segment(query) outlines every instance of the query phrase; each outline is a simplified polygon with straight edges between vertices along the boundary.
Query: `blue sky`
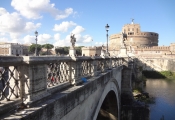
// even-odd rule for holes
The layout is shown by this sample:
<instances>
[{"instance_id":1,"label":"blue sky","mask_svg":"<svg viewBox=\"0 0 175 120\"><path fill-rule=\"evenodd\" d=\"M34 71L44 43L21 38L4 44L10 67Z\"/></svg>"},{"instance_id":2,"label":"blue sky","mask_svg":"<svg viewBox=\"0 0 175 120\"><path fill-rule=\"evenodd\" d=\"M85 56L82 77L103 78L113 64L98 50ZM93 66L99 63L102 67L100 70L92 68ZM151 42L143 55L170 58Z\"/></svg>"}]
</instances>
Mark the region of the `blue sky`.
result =
<instances>
[{"instance_id":1,"label":"blue sky","mask_svg":"<svg viewBox=\"0 0 175 120\"><path fill-rule=\"evenodd\" d=\"M110 0L0 0L0 42L17 42L22 44L26 44L35 43L35 37L34 32L37 30L39 34L38 37L38 43L41 44L50 43L56 46L70 46L70 34L74 33L77 40L76 45L82 45L86 46L106 44L106 34L105 25L108 23L110 27L109 31L109 35L121 32L121 30L124 24L131 23L131 18L134 18L134 23L138 23L141 27L141 31L146 32L157 32L159 35L159 46L165 45L166 46L170 45L170 43L175 43L175 0Z\"/></svg>"}]
</instances>

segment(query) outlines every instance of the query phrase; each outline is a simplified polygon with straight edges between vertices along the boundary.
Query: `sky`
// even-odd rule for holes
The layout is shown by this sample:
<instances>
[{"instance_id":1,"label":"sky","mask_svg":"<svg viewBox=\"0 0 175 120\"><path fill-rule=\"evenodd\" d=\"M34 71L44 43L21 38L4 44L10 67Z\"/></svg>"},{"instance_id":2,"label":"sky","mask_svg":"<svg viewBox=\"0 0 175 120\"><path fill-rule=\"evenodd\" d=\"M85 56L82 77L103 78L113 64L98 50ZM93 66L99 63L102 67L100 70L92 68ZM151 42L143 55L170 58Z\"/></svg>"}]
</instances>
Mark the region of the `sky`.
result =
<instances>
[{"instance_id":1,"label":"sky","mask_svg":"<svg viewBox=\"0 0 175 120\"><path fill-rule=\"evenodd\" d=\"M175 0L0 0L0 42L5 42L25 44L36 43L34 31L38 31L38 44L52 44L55 46L70 46L70 37L71 33L75 34L76 42L76 46L98 46L103 44L105 45L107 40L105 27L107 23L110 27L108 32L109 36L112 34L121 33L122 27L126 24L130 24L133 17L135 23L141 25L141 31L146 32L155 32L159 34L159 46L168 46L172 43L175 43Z\"/></svg>"}]
</instances>

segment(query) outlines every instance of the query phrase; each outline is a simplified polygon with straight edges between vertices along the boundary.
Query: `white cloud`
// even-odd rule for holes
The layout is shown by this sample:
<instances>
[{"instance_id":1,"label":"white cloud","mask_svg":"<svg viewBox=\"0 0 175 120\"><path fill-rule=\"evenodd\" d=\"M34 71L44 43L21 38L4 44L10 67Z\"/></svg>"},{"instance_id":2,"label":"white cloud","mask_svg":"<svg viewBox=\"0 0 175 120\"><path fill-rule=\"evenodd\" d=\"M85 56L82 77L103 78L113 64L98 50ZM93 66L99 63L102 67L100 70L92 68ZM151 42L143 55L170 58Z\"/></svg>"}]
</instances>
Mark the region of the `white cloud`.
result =
<instances>
[{"instance_id":1,"label":"white cloud","mask_svg":"<svg viewBox=\"0 0 175 120\"><path fill-rule=\"evenodd\" d=\"M12 0L11 5L12 6L13 6L15 10L19 11L20 14L25 17L29 19L37 19L42 18L41 13L46 12L44 13L49 13L53 16L54 16L56 20L63 19L67 17L73 13L73 9L72 8L68 8L63 11L59 11L61 10L54 8L55 4L51 4L50 1L51 0Z\"/></svg>"},{"instance_id":2,"label":"white cloud","mask_svg":"<svg viewBox=\"0 0 175 120\"><path fill-rule=\"evenodd\" d=\"M0 8L0 15L6 14L7 12L5 8Z\"/></svg>"},{"instance_id":3,"label":"white cloud","mask_svg":"<svg viewBox=\"0 0 175 120\"><path fill-rule=\"evenodd\" d=\"M86 35L82 36L82 32L86 31L85 30L82 26L77 26L71 31L73 32L69 32L75 34L76 42L75 46L76 44L76 46L83 43L87 43L92 41L92 37L90 35ZM65 39L60 40L60 34L56 34L55 33L54 38L56 41L54 44L54 46L70 46L71 45L70 40L70 34L65 37Z\"/></svg>"},{"instance_id":4,"label":"white cloud","mask_svg":"<svg viewBox=\"0 0 175 120\"><path fill-rule=\"evenodd\" d=\"M37 37L28 35L23 38L25 44L29 44L37 42L35 40L35 38Z\"/></svg>"},{"instance_id":5,"label":"white cloud","mask_svg":"<svg viewBox=\"0 0 175 120\"><path fill-rule=\"evenodd\" d=\"M60 40L54 43L54 45L55 47L59 47L70 46L70 43L68 43L64 40Z\"/></svg>"},{"instance_id":6,"label":"white cloud","mask_svg":"<svg viewBox=\"0 0 175 120\"><path fill-rule=\"evenodd\" d=\"M99 46L103 45L106 46L106 42L95 42L95 45Z\"/></svg>"},{"instance_id":7,"label":"white cloud","mask_svg":"<svg viewBox=\"0 0 175 120\"><path fill-rule=\"evenodd\" d=\"M38 34L37 41L38 44L44 44L49 43L50 39L52 38L51 35L47 34L40 34L39 36ZM27 44L36 43L36 36L32 36L28 35L24 37L23 40L25 44Z\"/></svg>"},{"instance_id":8,"label":"white cloud","mask_svg":"<svg viewBox=\"0 0 175 120\"><path fill-rule=\"evenodd\" d=\"M5 33L4 32L0 32L0 36L5 36Z\"/></svg>"},{"instance_id":9,"label":"white cloud","mask_svg":"<svg viewBox=\"0 0 175 120\"><path fill-rule=\"evenodd\" d=\"M25 25L25 21L22 19L21 19L19 14L15 12L11 13L11 14L7 12L5 14L1 14L0 17L0 32L19 32L23 31Z\"/></svg>"},{"instance_id":10,"label":"white cloud","mask_svg":"<svg viewBox=\"0 0 175 120\"><path fill-rule=\"evenodd\" d=\"M8 42L10 40L8 38L4 37L0 37L0 42Z\"/></svg>"},{"instance_id":11,"label":"white cloud","mask_svg":"<svg viewBox=\"0 0 175 120\"><path fill-rule=\"evenodd\" d=\"M73 9L71 8L67 8L64 12L60 12L60 14L56 15L56 18L54 19L58 20L66 18L73 13Z\"/></svg>"},{"instance_id":12,"label":"white cloud","mask_svg":"<svg viewBox=\"0 0 175 120\"><path fill-rule=\"evenodd\" d=\"M25 19L21 18L21 16L17 13L15 12L11 13L7 12L4 8L0 8L0 33L3 34L10 35L11 39L14 41L15 41L19 38L21 34L35 30L41 26L41 23L39 23L35 24L31 22L27 22Z\"/></svg>"},{"instance_id":13,"label":"white cloud","mask_svg":"<svg viewBox=\"0 0 175 120\"><path fill-rule=\"evenodd\" d=\"M48 41L52 38L51 35L47 34L40 34L38 37L38 43L41 44L45 44L50 42Z\"/></svg>"},{"instance_id":14,"label":"white cloud","mask_svg":"<svg viewBox=\"0 0 175 120\"><path fill-rule=\"evenodd\" d=\"M76 28L71 32L76 35L77 34L79 34L83 32L84 31L86 30L81 26L76 26Z\"/></svg>"},{"instance_id":15,"label":"white cloud","mask_svg":"<svg viewBox=\"0 0 175 120\"><path fill-rule=\"evenodd\" d=\"M60 34L58 33L54 35L54 40L58 41L59 39L60 41Z\"/></svg>"},{"instance_id":16,"label":"white cloud","mask_svg":"<svg viewBox=\"0 0 175 120\"><path fill-rule=\"evenodd\" d=\"M70 46L71 45L70 40L70 35L68 35L64 38L66 39L60 40L60 39L56 41L53 45L57 47L57 46L61 47L66 46Z\"/></svg>"},{"instance_id":17,"label":"white cloud","mask_svg":"<svg viewBox=\"0 0 175 120\"><path fill-rule=\"evenodd\" d=\"M92 37L88 35L84 35L86 36L83 36L83 42L86 43L92 42Z\"/></svg>"},{"instance_id":18,"label":"white cloud","mask_svg":"<svg viewBox=\"0 0 175 120\"><path fill-rule=\"evenodd\" d=\"M53 29L54 31L67 32L68 28L69 28L76 25L77 24L71 21L70 22L66 21L65 21L63 22L62 23L58 25L59 24L55 24Z\"/></svg>"},{"instance_id":19,"label":"white cloud","mask_svg":"<svg viewBox=\"0 0 175 120\"><path fill-rule=\"evenodd\" d=\"M31 22L27 22L25 27L24 30L29 31L34 30L40 27L41 25L41 23L37 23L35 26L35 24Z\"/></svg>"}]
</instances>

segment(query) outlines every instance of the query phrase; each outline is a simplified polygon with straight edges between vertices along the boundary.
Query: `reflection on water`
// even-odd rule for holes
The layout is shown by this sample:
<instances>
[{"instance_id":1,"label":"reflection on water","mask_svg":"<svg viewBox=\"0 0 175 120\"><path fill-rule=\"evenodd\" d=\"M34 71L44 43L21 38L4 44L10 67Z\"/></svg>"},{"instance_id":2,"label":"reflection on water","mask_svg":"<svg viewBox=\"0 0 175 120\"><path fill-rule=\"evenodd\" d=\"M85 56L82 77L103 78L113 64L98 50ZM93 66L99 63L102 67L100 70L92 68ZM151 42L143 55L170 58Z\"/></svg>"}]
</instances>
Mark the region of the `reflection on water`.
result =
<instances>
[{"instance_id":1,"label":"reflection on water","mask_svg":"<svg viewBox=\"0 0 175 120\"><path fill-rule=\"evenodd\" d=\"M151 95L149 96L155 97L155 104L150 104L150 120L160 120L160 117L161 119L163 115L164 117L164 119L167 120L175 120L175 82L173 81L168 81L161 79L148 79L146 83L145 91L149 93Z\"/></svg>"}]
</instances>

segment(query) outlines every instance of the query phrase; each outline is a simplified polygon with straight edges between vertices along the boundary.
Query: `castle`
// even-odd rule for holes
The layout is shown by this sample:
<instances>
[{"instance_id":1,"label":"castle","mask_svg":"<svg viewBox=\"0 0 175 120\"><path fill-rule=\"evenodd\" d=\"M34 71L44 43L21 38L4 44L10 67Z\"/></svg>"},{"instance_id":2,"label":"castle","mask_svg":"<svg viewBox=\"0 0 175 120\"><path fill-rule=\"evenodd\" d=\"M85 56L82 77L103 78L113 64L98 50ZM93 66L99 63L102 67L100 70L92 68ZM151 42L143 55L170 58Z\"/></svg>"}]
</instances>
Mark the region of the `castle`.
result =
<instances>
[{"instance_id":1,"label":"castle","mask_svg":"<svg viewBox=\"0 0 175 120\"><path fill-rule=\"evenodd\" d=\"M132 24L127 24L123 26L122 31L123 33L127 34L127 40L125 44L128 46L131 45L133 47L147 47L158 46L158 38L159 34L154 32L142 32L139 24L134 24L133 20L131 23ZM110 36L109 45L110 48L113 49L120 47L121 38L119 37L121 36L119 32L118 34L114 34Z\"/></svg>"},{"instance_id":2,"label":"castle","mask_svg":"<svg viewBox=\"0 0 175 120\"><path fill-rule=\"evenodd\" d=\"M155 32L142 32L139 24L135 24L132 18L132 20L131 24L127 24L123 26L122 31L123 34L124 32L127 36L127 40L125 42L126 48L128 53L132 53L136 55L152 55L152 54L160 56L161 55L170 55L175 54L175 43L171 43L170 46L158 46L158 42L159 34ZM109 51L110 55L116 55L120 54L121 42L121 33L116 33L118 34L114 34L109 37ZM82 54L86 56L92 56L96 54L100 55L101 47L86 47L82 48Z\"/></svg>"}]
</instances>

